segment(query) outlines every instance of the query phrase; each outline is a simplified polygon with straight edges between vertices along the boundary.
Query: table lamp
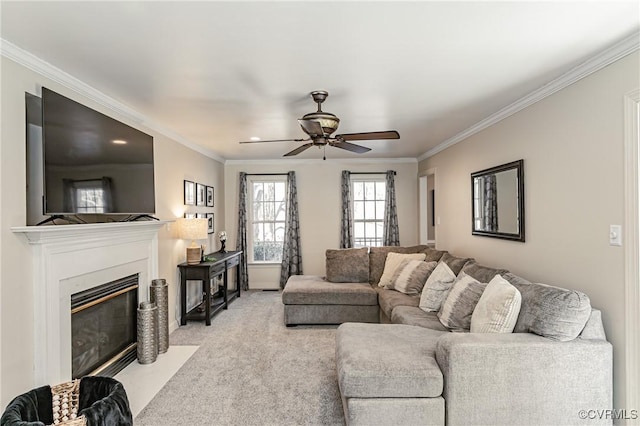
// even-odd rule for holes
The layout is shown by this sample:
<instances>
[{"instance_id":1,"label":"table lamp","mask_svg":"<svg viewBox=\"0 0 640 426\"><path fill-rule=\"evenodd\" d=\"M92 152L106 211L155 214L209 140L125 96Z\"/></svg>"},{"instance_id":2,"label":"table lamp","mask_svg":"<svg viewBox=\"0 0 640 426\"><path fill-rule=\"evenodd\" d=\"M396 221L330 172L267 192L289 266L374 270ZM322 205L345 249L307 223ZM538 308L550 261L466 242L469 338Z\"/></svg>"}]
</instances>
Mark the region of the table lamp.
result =
<instances>
[{"instance_id":1,"label":"table lamp","mask_svg":"<svg viewBox=\"0 0 640 426\"><path fill-rule=\"evenodd\" d=\"M186 250L187 264L198 264L201 260L202 250L200 246L195 243L195 240L202 240L208 238L208 220L205 218L196 218L192 219L180 219L180 225L179 232L180 238L187 240L191 240L191 243Z\"/></svg>"}]
</instances>

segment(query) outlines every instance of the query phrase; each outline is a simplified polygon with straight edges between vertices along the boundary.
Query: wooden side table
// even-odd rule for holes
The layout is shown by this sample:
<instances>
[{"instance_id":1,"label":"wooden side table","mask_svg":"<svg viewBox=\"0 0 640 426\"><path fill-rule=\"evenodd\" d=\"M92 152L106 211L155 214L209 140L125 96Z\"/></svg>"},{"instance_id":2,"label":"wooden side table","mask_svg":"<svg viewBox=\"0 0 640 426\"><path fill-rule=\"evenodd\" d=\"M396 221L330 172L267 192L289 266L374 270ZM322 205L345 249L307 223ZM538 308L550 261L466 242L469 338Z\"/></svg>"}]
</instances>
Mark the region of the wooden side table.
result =
<instances>
[{"instance_id":1,"label":"wooden side table","mask_svg":"<svg viewBox=\"0 0 640 426\"><path fill-rule=\"evenodd\" d=\"M228 292L228 271L233 268L239 266L241 251L230 251L223 253L217 252L211 253L205 256L212 256L215 260L192 265L187 264L186 262L178 265L180 271L181 283L180 291L181 313L181 325L186 325L187 320L204 320L208 327L211 323L211 317L221 310L228 308L228 304L237 297L240 297L241 290L238 282L236 278L236 288L230 295ZM203 302L199 305L187 312L187 299L186 294L187 280L202 280ZM221 275L223 276L222 301L212 306L212 298L210 280ZM204 310L199 309L203 304Z\"/></svg>"}]
</instances>

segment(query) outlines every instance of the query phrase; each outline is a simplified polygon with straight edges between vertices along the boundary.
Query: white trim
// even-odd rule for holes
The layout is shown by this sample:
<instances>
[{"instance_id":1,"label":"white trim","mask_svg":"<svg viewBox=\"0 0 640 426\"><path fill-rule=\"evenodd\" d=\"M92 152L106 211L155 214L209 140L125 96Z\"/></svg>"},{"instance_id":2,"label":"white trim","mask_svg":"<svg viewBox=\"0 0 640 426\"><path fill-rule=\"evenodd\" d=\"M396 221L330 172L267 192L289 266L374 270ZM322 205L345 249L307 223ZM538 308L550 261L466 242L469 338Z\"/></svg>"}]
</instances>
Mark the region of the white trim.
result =
<instances>
[{"instance_id":1,"label":"white trim","mask_svg":"<svg viewBox=\"0 0 640 426\"><path fill-rule=\"evenodd\" d=\"M640 160L640 125L639 121L640 107L640 90L636 90L624 96L624 123L625 127L624 146L624 179L625 201L623 237L625 248L625 304L626 364L625 407L618 408L640 409L640 367L638 363L640 356L640 233L640 178L639 174Z\"/></svg>"},{"instance_id":2,"label":"white trim","mask_svg":"<svg viewBox=\"0 0 640 426\"><path fill-rule=\"evenodd\" d=\"M224 164L224 159L213 152L193 142L118 101L67 73L51 64L20 48L7 40L0 38L0 54L5 57L79 94L140 125L144 126L161 134L199 153Z\"/></svg>"},{"instance_id":3,"label":"white trim","mask_svg":"<svg viewBox=\"0 0 640 426\"><path fill-rule=\"evenodd\" d=\"M290 159L240 160L227 160L224 162L225 166L242 165L242 166L253 165L292 165L301 164L305 165L318 164L322 164L331 161L331 163L344 164L352 164L356 163L367 164L402 164L409 163L411 164L419 162L416 158L353 158L349 159L345 158L331 158L327 160L317 159Z\"/></svg>"},{"instance_id":4,"label":"white trim","mask_svg":"<svg viewBox=\"0 0 640 426\"><path fill-rule=\"evenodd\" d=\"M640 48L640 32L635 32L629 36L577 66L556 79L482 120L461 132L430 149L417 158L421 161L434 155L497 123L502 120L567 87L583 78L632 53Z\"/></svg>"},{"instance_id":5,"label":"white trim","mask_svg":"<svg viewBox=\"0 0 640 426\"><path fill-rule=\"evenodd\" d=\"M254 197L253 190L253 184L256 182L280 182L285 184L285 194L288 193L288 179L286 175L266 175L252 174L251 176L247 176L247 196L249 205L247 209L247 228L252 228L247 230L247 265L256 266L254 265L269 266L280 266L282 261L256 261L252 258L254 253L253 226L254 222L253 217L254 208L253 201ZM286 209L288 210L289 206L285 195ZM273 220L275 221L272 223L283 222ZM285 216L289 213L285 210Z\"/></svg>"}]
</instances>

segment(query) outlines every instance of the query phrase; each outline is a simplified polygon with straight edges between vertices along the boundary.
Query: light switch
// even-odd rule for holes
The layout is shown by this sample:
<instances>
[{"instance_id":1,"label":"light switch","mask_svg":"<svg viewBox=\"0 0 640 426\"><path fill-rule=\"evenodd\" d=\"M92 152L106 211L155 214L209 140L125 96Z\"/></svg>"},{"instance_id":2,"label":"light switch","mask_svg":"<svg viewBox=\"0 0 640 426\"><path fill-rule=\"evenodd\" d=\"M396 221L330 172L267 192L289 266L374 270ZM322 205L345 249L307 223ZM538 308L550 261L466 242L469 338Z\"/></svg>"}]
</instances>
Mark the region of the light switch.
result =
<instances>
[{"instance_id":1,"label":"light switch","mask_svg":"<svg viewBox=\"0 0 640 426\"><path fill-rule=\"evenodd\" d=\"M609 237L610 237L609 241L611 246L621 246L622 244L621 233L622 235L622 230L620 225L610 225L610 232Z\"/></svg>"}]
</instances>

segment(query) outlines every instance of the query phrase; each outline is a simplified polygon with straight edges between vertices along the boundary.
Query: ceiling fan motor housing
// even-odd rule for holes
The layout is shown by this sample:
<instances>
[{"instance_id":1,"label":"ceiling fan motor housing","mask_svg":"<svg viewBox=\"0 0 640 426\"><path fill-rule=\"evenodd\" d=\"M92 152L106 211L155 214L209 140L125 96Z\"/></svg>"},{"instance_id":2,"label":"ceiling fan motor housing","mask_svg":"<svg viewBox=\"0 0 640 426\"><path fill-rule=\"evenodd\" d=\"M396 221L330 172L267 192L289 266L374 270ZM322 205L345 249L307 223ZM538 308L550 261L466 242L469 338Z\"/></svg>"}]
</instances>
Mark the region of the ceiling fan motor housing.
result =
<instances>
[{"instance_id":1,"label":"ceiling fan motor housing","mask_svg":"<svg viewBox=\"0 0 640 426\"><path fill-rule=\"evenodd\" d=\"M340 121L338 117L331 113L320 111L306 114L301 118L304 120L313 120L318 122L321 126L325 136L331 135L333 133L337 130Z\"/></svg>"}]
</instances>

